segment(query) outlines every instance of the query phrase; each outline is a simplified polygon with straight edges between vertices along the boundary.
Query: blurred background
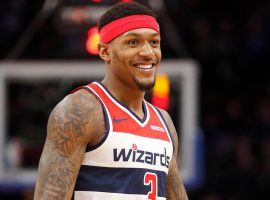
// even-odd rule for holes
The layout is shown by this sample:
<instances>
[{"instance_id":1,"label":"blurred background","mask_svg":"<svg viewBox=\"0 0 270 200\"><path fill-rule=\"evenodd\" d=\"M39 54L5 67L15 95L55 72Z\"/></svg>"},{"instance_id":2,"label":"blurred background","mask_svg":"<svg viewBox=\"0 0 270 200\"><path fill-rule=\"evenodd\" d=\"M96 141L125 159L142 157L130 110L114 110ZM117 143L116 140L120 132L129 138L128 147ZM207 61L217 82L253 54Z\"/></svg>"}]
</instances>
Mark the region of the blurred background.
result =
<instances>
[{"instance_id":1,"label":"blurred background","mask_svg":"<svg viewBox=\"0 0 270 200\"><path fill-rule=\"evenodd\" d=\"M144 0L139 2L150 7L157 13L162 33L162 48L164 60L178 59L185 60L194 60L199 65L198 102L198 125L204 138L203 158L205 162L201 163L203 178L196 186L187 187L190 200L235 200L250 199L266 200L270 198L270 74L268 69L270 65L270 0L245 1L241 0L236 1L224 0ZM110 6L119 1L106 0L0 0L0 69L5 63L46 62L62 61L83 62L98 62L95 45L98 40L95 25L100 15ZM5 133L5 157L1 162L10 168L15 167L36 168L45 139L47 119L53 107L76 86L87 83L89 79L71 82L61 81L26 81L13 79L7 82L6 107L1 108L7 110L5 117L7 121ZM3 181L0 185L0 199L6 200L11 199L24 200L33 199L33 185L19 186L15 184L7 185ZM171 108L167 108L172 116L177 106L174 102L178 91L174 89L172 80L170 94ZM173 117L177 127L177 120Z\"/></svg>"}]
</instances>

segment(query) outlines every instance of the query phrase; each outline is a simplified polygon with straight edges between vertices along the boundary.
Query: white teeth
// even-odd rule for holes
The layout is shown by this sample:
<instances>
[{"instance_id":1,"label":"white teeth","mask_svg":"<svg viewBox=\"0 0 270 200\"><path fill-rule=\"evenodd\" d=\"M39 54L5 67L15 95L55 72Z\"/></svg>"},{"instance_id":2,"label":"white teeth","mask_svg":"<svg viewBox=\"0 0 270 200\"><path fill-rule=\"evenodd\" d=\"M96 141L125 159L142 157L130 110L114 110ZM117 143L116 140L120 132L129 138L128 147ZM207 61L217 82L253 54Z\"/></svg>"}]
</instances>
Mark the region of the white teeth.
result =
<instances>
[{"instance_id":1,"label":"white teeth","mask_svg":"<svg viewBox=\"0 0 270 200\"><path fill-rule=\"evenodd\" d=\"M137 68L144 69L151 69L153 66L154 65L148 64L143 65L145 64L140 64L136 66Z\"/></svg>"}]
</instances>

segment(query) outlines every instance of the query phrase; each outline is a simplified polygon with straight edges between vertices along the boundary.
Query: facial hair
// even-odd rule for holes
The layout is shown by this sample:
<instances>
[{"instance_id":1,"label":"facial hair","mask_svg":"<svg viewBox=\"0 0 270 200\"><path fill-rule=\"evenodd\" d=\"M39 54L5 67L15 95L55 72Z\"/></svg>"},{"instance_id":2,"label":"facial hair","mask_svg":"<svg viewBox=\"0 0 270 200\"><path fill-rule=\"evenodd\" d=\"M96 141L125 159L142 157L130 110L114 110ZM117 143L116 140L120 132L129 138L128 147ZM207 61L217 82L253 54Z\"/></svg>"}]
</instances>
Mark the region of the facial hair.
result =
<instances>
[{"instance_id":1,"label":"facial hair","mask_svg":"<svg viewBox=\"0 0 270 200\"><path fill-rule=\"evenodd\" d=\"M156 76L155 76L153 81L148 83L146 83L140 82L140 81L135 78L137 77L133 77L133 80L137 86L141 91L146 91L152 89L154 87L156 79Z\"/></svg>"},{"instance_id":2,"label":"facial hair","mask_svg":"<svg viewBox=\"0 0 270 200\"><path fill-rule=\"evenodd\" d=\"M152 82L146 83L143 82L137 79L136 76L132 76L133 81L136 85L141 91L146 91L152 89L154 87L156 79L156 75L155 74L154 80ZM124 60L121 60L117 53L117 52L114 51L112 52L114 57L120 62L124 63Z\"/></svg>"}]
</instances>

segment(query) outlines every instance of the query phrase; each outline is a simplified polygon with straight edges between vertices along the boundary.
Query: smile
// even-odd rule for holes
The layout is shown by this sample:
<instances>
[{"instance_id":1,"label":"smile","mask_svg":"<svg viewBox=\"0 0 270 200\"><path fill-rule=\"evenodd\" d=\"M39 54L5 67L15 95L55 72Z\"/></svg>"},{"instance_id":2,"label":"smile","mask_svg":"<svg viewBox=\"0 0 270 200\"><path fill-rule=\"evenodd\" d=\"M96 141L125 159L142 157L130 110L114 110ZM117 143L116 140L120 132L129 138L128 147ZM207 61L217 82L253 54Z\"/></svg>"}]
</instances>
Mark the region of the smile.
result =
<instances>
[{"instance_id":1,"label":"smile","mask_svg":"<svg viewBox=\"0 0 270 200\"><path fill-rule=\"evenodd\" d=\"M152 64L138 64L133 66L135 66L135 67L142 70L147 70L145 71L153 69L154 65Z\"/></svg>"}]
</instances>

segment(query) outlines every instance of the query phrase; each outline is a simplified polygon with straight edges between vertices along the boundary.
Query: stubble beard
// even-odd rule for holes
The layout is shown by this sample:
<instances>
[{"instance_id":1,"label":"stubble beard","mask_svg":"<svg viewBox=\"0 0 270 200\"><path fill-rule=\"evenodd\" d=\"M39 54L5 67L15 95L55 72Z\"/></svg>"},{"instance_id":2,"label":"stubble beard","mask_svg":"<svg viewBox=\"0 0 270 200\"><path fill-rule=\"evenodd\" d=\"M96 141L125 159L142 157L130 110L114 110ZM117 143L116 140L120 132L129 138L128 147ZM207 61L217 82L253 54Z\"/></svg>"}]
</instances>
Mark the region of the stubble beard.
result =
<instances>
[{"instance_id":1,"label":"stubble beard","mask_svg":"<svg viewBox=\"0 0 270 200\"><path fill-rule=\"evenodd\" d=\"M155 76L153 81L146 83L143 82L137 79L135 78L137 77L133 77L133 80L134 82L141 91L146 91L152 89L154 87L156 79L156 76Z\"/></svg>"},{"instance_id":2,"label":"stubble beard","mask_svg":"<svg viewBox=\"0 0 270 200\"><path fill-rule=\"evenodd\" d=\"M156 75L155 73L154 80L151 82L145 83L139 80L135 77L132 77L133 81L141 91L146 91L152 89L154 87L156 79ZM114 50L113 52L113 56L119 61L124 63L120 58L116 52Z\"/></svg>"}]
</instances>

